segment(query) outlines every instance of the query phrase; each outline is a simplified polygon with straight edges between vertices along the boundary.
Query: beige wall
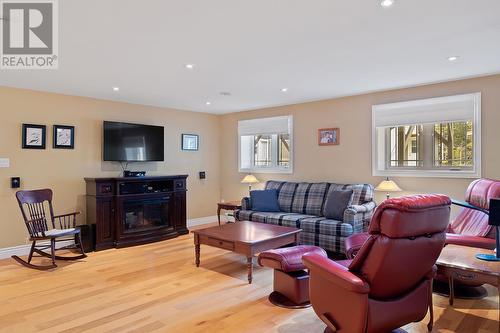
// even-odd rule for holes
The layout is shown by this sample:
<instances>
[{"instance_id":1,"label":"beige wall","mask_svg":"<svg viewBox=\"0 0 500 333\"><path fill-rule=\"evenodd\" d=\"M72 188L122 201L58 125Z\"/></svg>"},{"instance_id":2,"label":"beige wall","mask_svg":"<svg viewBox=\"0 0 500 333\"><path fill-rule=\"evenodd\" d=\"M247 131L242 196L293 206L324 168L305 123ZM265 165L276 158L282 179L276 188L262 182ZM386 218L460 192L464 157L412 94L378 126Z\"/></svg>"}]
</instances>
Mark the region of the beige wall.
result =
<instances>
[{"instance_id":1,"label":"beige wall","mask_svg":"<svg viewBox=\"0 0 500 333\"><path fill-rule=\"evenodd\" d=\"M180 174L189 174L188 183L188 217L193 218L214 215L216 204L220 194L219 161L219 118L213 115L121 103L85 98L0 87L0 157L9 157L11 164L10 168L0 168L0 248L26 244L26 232L14 196L15 191L10 188L10 176L21 176L23 188L28 189L49 187L54 190L56 212L85 211L84 195L85 191L84 177L120 176L120 164L101 161L102 120L110 120L134 122L166 126L166 161L162 163L131 164L130 170L147 170L149 175ZM47 150L29 150L21 149L21 123L47 124ZM76 125L76 146L74 150L52 149L52 124ZM181 133L196 133L200 135L200 150L196 152L184 152L180 150L180 141ZM203 170L207 172L207 179L202 181L198 179L197 172ZM85 216L81 216L79 220L84 221Z\"/></svg>"},{"instance_id":2,"label":"beige wall","mask_svg":"<svg viewBox=\"0 0 500 333\"><path fill-rule=\"evenodd\" d=\"M376 185L383 178L371 176L371 106L377 104L476 92L482 92L482 176L500 179L500 75L486 77L362 95L246 112L229 114L222 117L222 149L223 153L221 166L222 198L227 200L236 199L247 193L247 187L239 183L244 174L238 173L237 120L291 114L294 118L294 173L289 175L281 174L255 174L260 180L281 179L306 181L367 182ZM394 178L401 188L410 193L417 192L435 192L444 193L457 198L462 198L471 179L406 178ZM317 129L326 127L341 127L341 138L339 146L317 146ZM385 195L377 192L377 201L381 201ZM289 93L293 94L292 88Z\"/></svg>"},{"instance_id":3,"label":"beige wall","mask_svg":"<svg viewBox=\"0 0 500 333\"><path fill-rule=\"evenodd\" d=\"M239 182L244 174L238 173L237 120L292 114L294 118L294 174L256 174L260 180L279 179L308 181L363 182L376 184L383 178L371 176L371 105L376 104L475 92L482 92L482 176L500 179L500 156L498 146L500 142L500 75L390 91L218 116L85 98L0 87L1 114L0 131L0 156L12 159L10 168L0 168L0 221L2 228L0 235L0 248L26 244L26 235L9 181L11 176L22 176L23 188L54 188L56 211L63 213L76 209L85 212L84 196L85 190L83 177L119 176L120 165L101 161L101 125L103 120L126 121L166 126L166 163L133 164L130 169L145 170L152 175L188 173L188 218L213 216L218 198L229 200L239 199L247 193L247 187ZM471 179L405 178L393 178L407 193L438 192L461 198ZM21 149L21 123L47 124L47 149L39 151ZM76 150L52 150L51 128L53 124L76 125ZM337 146L317 146L317 128L341 127L341 144ZM180 147L180 135L184 132L200 133L201 143L199 152L181 152ZM205 170L209 179L202 181L197 178L197 171ZM382 201L384 193L377 193L377 200Z\"/></svg>"}]
</instances>

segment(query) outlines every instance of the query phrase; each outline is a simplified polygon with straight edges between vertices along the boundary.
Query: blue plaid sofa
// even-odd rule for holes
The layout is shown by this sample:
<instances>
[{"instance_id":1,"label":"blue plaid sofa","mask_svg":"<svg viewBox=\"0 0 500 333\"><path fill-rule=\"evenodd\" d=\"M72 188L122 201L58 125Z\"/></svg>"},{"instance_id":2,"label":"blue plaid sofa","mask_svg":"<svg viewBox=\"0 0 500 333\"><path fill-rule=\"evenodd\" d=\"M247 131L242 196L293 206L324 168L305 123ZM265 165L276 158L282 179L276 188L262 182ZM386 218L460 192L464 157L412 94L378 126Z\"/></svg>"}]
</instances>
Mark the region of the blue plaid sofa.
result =
<instances>
[{"instance_id":1,"label":"blue plaid sofa","mask_svg":"<svg viewBox=\"0 0 500 333\"><path fill-rule=\"evenodd\" d=\"M303 230L300 235L300 244L320 246L326 250L336 253L344 253L345 247L345 239L352 234L363 232L367 230L372 215L376 206L374 199L374 190L371 184L353 184L317 183L267 181L265 189L276 189L278 193L278 201L281 212L261 212L252 210L251 203L248 197L242 199L242 209L235 212L235 218L241 221L245 220L250 221L301 228ZM353 190L352 204L344 212L342 221L328 219L322 216L323 206L328 193L334 190Z\"/></svg>"}]
</instances>

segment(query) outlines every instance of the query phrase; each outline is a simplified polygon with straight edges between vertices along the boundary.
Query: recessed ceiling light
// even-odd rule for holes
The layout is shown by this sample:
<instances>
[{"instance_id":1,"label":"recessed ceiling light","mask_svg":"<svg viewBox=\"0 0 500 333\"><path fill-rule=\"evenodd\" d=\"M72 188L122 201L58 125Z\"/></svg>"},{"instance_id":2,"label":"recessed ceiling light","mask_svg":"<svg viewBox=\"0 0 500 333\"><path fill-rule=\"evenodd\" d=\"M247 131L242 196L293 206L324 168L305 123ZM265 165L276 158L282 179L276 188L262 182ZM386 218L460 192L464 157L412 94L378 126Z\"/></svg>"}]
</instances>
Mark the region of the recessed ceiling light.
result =
<instances>
[{"instance_id":1,"label":"recessed ceiling light","mask_svg":"<svg viewBox=\"0 0 500 333\"><path fill-rule=\"evenodd\" d=\"M193 64L185 64L185 68L188 69L194 69L195 65Z\"/></svg>"},{"instance_id":2,"label":"recessed ceiling light","mask_svg":"<svg viewBox=\"0 0 500 333\"><path fill-rule=\"evenodd\" d=\"M288 90L288 88L283 88L282 87L281 92L287 92Z\"/></svg>"},{"instance_id":3,"label":"recessed ceiling light","mask_svg":"<svg viewBox=\"0 0 500 333\"><path fill-rule=\"evenodd\" d=\"M221 94L219 95L226 96L231 96L231 92L224 91L219 93Z\"/></svg>"},{"instance_id":4,"label":"recessed ceiling light","mask_svg":"<svg viewBox=\"0 0 500 333\"><path fill-rule=\"evenodd\" d=\"M451 56L447 58L449 59L447 60L451 61L455 61L459 59L459 56Z\"/></svg>"},{"instance_id":5,"label":"recessed ceiling light","mask_svg":"<svg viewBox=\"0 0 500 333\"><path fill-rule=\"evenodd\" d=\"M115 92L117 92L121 89L118 87L113 87L112 90Z\"/></svg>"},{"instance_id":6,"label":"recessed ceiling light","mask_svg":"<svg viewBox=\"0 0 500 333\"><path fill-rule=\"evenodd\" d=\"M380 3L381 6L384 7L389 7L393 5L395 1L396 0L382 0Z\"/></svg>"},{"instance_id":7,"label":"recessed ceiling light","mask_svg":"<svg viewBox=\"0 0 500 333\"><path fill-rule=\"evenodd\" d=\"M208 106L211 105L211 102L207 101L205 104Z\"/></svg>"}]
</instances>

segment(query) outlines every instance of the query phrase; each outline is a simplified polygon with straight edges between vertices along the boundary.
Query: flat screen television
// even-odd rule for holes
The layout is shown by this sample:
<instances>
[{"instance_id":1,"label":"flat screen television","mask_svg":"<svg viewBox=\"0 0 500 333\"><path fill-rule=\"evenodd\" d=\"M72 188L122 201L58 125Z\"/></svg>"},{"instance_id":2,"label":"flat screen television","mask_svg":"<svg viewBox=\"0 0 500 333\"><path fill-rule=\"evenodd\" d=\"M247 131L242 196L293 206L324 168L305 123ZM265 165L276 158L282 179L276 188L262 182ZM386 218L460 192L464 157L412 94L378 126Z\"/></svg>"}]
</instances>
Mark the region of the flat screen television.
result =
<instances>
[{"instance_id":1,"label":"flat screen television","mask_svg":"<svg viewBox=\"0 0 500 333\"><path fill-rule=\"evenodd\" d=\"M118 122L104 121L103 126L103 161L118 161L123 162L128 161L132 162L147 161L164 161L164 126L157 126L137 124Z\"/></svg>"}]
</instances>

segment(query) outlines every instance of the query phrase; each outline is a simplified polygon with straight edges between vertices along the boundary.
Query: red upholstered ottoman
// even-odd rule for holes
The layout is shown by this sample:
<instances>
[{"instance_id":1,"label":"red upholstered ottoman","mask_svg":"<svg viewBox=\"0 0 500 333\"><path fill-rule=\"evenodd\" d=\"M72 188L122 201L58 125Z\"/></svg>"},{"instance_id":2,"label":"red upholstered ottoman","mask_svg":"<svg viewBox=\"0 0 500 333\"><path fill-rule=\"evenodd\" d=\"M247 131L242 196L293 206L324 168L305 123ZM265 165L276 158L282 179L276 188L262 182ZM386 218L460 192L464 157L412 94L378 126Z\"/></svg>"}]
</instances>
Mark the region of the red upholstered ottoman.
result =
<instances>
[{"instance_id":1,"label":"red upholstered ottoman","mask_svg":"<svg viewBox=\"0 0 500 333\"><path fill-rule=\"evenodd\" d=\"M259 265L272 268L274 269L274 290L269 297L270 302L275 305L287 308L302 308L310 306L309 297L309 275L302 262L302 255L313 252L321 255L327 257L326 251L321 248L314 246L302 245L287 248L283 248L265 251L259 254L258 261Z\"/></svg>"}]
</instances>

